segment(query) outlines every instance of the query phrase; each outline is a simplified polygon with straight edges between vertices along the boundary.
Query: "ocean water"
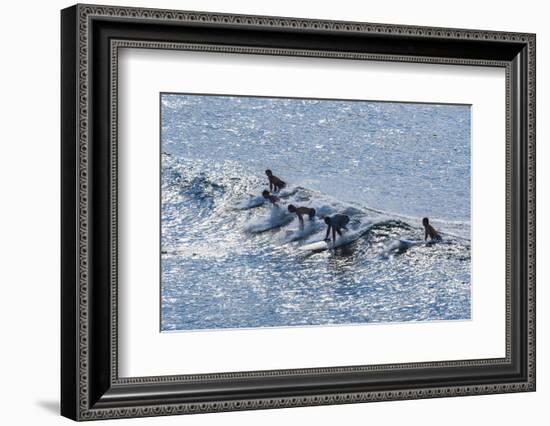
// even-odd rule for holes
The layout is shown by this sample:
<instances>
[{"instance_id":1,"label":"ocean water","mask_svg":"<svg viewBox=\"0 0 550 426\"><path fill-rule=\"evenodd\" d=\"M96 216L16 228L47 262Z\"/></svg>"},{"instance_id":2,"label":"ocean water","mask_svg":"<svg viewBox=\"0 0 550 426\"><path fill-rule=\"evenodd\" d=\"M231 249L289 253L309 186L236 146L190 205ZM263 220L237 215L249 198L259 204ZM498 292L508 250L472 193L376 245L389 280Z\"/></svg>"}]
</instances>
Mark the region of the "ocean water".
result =
<instances>
[{"instance_id":1,"label":"ocean water","mask_svg":"<svg viewBox=\"0 0 550 426\"><path fill-rule=\"evenodd\" d=\"M161 327L162 331L445 320L466 320L471 316L470 189L470 106L450 105L162 94L161 103ZM345 213L350 217L349 230L336 240L341 246L321 251L316 243L324 238L326 226L319 216L300 229L297 219L286 211L288 203L316 208L317 216ZM281 192L281 208L265 204L260 194L267 187L266 168L289 183ZM421 218L427 216L443 238L443 243L425 245Z\"/></svg>"}]
</instances>

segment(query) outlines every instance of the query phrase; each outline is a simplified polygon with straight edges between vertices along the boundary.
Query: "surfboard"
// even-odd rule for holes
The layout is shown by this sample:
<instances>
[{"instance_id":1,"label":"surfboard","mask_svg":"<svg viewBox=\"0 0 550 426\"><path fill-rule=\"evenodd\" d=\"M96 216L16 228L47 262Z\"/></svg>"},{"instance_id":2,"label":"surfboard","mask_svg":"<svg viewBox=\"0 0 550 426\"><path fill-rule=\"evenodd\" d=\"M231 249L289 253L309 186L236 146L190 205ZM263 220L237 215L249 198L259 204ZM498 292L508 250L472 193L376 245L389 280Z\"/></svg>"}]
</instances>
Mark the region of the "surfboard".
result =
<instances>
[{"instance_id":1,"label":"surfboard","mask_svg":"<svg viewBox=\"0 0 550 426\"><path fill-rule=\"evenodd\" d=\"M364 230L355 231L349 232L341 236L337 236L336 243L329 242L329 243L322 240L301 246L299 249L303 251L321 251L340 247L345 246L354 242L358 240L364 232Z\"/></svg>"},{"instance_id":2,"label":"surfboard","mask_svg":"<svg viewBox=\"0 0 550 426\"><path fill-rule=\"evenodd\" d=\"M329 243L328 245L326 241L320 241L308 244L299 247L299 250L306 251L320 251L329 249Z\"/></svg>"}]
</instances>

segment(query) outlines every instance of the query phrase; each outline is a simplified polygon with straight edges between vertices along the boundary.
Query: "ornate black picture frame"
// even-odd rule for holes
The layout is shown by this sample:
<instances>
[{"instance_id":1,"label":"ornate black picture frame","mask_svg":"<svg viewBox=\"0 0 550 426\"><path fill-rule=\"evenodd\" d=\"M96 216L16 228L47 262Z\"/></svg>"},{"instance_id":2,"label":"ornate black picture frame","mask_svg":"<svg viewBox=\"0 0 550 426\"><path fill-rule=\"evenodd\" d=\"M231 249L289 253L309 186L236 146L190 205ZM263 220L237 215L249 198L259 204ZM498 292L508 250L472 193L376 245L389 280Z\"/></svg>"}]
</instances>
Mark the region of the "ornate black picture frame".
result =
<instances>
[{"instance_id":1,"label":"ornate black picture frame","mask_svg":"<svg viewBox=\"0 0 550 426\"><path fill-rule=\"evenodd\" d=\"M531 34L284 18L83 5L76 5L61 12L62 87L61 154L62 226L61 341L61 414L75 420L84 420L256 409L528 391L535 391L535 35ZM117 277L117 52L120 47L172 49L371 60L503 67L506 71L506 199L506 354L505 358L368 366L329 366L325 368L172 376L123 378L118 376Z\"/></svg>"}]
</instances>

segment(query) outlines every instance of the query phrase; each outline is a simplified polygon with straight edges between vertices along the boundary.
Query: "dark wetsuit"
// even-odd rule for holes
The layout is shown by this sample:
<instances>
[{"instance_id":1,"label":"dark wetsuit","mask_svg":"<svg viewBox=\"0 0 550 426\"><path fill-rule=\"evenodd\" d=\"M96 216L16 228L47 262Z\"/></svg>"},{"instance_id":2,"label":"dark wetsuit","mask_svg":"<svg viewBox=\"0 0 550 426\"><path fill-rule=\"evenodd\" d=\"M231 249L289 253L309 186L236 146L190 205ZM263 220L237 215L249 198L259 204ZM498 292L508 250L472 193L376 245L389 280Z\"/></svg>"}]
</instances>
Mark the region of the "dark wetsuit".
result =
<instances>
[{"instance_id":1,"label":"dark wetsuit","mask_svg":"<svg viewBox=\"0 0 550 426\"><path fill-rule=\"evenodd\" d=\"M280 190L286 186L286 182L283 181L279 178L273 175L269 176L268 175L270 191L274 191L276 192Z\"/></svg>"},{"instance_id":2,"label":"dark wetsuit","mask_svg":"<svg viewBox=\"0 0 550 426\"><path fill-rule=\"evenodd\" d=\"M333 241L334 243L336 239L336 233L341 236L341 229L347 230L346 225L350 222L349 216L342 214L337 214L330 217L330 222L327 226L327 232L325 237L325 241L328 237L331 229L332 229Z\"/></svg>"}]
</instances>

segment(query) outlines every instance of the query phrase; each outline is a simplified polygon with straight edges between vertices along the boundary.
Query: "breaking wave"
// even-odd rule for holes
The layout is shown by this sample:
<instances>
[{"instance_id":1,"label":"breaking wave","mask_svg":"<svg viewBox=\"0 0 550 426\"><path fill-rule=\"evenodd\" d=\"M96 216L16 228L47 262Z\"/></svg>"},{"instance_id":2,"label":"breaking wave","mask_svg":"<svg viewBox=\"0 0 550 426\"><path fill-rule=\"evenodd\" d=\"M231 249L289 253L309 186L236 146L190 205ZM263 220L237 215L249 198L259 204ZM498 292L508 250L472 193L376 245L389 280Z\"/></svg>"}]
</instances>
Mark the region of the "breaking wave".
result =
<instances>
[{"instance_id":1,"label":"breaking wave","mask_svg":"<svg viewBox=\"0 0 550 426\"><path fill-rule=\"evenodd\" d=\"M280 298L291 297L293 307L315 287L319 296L328 291L333 308L345 315L345 322L370 322L468 318L470 310L470 223L429 218L444 239L438 244L426 243L420 217L412 217L340 200L333 196L292 183L279 194L281 201L276 207L265 201L260 193L268 186L261 172L251 173L235 162L206 163L163 155L161 183L163 329L225 328L229 327L339 323L339 319L308 306L308 312L263 312L262 306L276 306L276 310L285 309ZM327 227L321 218L338 213L350 216L348 230L336 238L336 246L323 243ZM255 304L256 310L234 305L229 312L212 308L212 298L224 296L234 301ZM305 216L303 229L296 215L288 213L288 204L313 207L317 214L312 220ZM408 307L401 306L408 299ZM322 283L331 287L318 287ZM187 312L180 306L188 306Z\"/></svg>"}]
</instances>

